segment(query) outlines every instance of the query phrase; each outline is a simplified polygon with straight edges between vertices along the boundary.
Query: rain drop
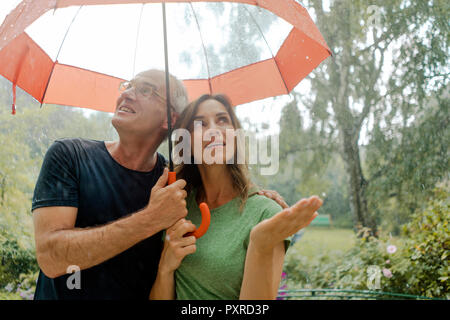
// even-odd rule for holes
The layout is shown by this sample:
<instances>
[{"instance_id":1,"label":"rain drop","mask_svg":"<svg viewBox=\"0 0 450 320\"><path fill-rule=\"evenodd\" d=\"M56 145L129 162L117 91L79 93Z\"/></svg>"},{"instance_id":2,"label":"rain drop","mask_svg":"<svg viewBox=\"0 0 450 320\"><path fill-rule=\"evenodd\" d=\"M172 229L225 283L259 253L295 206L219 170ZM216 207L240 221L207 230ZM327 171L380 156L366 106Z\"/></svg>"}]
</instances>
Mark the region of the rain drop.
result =
<instances>
[{"instance_id":1,"label":"rain drop","mask_svg":"<svg viewBox=\"0 0 450 320\"><path fill-rule=\"evenodd\" d=\"M306 60L309 60L309 56L306 56Z\"/></svg>"}]
</instances>

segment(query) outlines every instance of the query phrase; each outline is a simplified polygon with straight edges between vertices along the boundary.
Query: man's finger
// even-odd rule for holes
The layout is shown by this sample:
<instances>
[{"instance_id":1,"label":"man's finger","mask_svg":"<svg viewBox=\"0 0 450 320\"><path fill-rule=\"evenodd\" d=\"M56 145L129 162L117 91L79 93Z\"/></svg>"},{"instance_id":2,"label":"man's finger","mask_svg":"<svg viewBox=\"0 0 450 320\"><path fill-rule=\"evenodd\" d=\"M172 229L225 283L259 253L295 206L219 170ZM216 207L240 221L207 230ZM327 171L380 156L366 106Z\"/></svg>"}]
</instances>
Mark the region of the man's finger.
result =
<instances>
[{"instance_id":1,"label":"man's finger","mask_svg":"<svg viewBox=\"0 0 450 320\"><path fill-rule=\"evenodd\" d=\"M275 200L276 194L274 191L270 190L266 190L264 191L266 196L274 200Z\"/></svg>"},{"instance_id":2,"label":"man's finger","mask_svg":"<svg viewBox=\"0 0 450 320\"><path fill-rule=\"evenodd\" d=\"M168 186L167 187L167 188L178 189L183 189L186 185L186 181L184 179L180 179Z\"/></svg>"},{"instance_id":3,"label":"man's finger","mask_svg":"<svg viewBox=\"0 0 450 320\"><path fill-rule=\"evenodd\" d=\"M285 209L289 207L288 204L283 200L285 199L279 198L279 203L283 209Z\"/></svg>"},{"instance_id":4,"label":"man's finger","mask_svg":"<svg viewBox=\"0 0 450 320\"><path fill-rule=\"evenodd\" d=\"M168 169L166 168L165 167L162 175L161 175L156 183L153 188L159 189L165 187L167 185L168 175Z\"/></svg>"}]
</instances>

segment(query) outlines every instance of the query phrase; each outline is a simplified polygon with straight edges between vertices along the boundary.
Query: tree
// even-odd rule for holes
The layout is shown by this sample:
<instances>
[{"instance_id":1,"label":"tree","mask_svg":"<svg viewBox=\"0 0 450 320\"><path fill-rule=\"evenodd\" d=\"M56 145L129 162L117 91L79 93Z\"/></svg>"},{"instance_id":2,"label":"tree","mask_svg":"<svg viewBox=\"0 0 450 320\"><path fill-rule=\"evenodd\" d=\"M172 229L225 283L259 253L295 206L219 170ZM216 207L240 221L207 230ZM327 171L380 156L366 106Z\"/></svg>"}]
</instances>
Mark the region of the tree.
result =
<instances>
[{"instance_id":1,"label":"tree","mask_svg":"<svg viewBox=\"0 0 450 320\"><path fill-rule=\"evenodd\" d=\"M329 12L325 8L322 0L312 0L308 2L314 10L318 26L335 56L328 60L310 77L312 98L305 101L314 122L322 120L328 132L338 131L339 137L339 151L344 161L347 174L351 209L354 219L354 224L370 228L376 235L377 225L374 215L369 211L367 195L367 189L372 179L363 171L360 140L362 129L368 129L369 119L380 123L391 118L407 123L411 116L421 109L423 100L432 89L440 88L448 82L448 37L449 4L445 1L408 1L400 0L378 1L375 7L372 1L361 0L357 1L340 0L330 1ZM391 59L394 67L389 74L388 67ZM391 123L387 122L383 130L389 130ZM377 17L372 17L375 10Z\"/></svg>"},{"instance_id":2,"label":"tree","mask_svg":"<svg viewBox=\"0 0 450 320\"><path fill-rule=\"evenodd\" d=\"M379 215L385 223L394 226L393 231L399 234L401 225L409 221L411 214L421 209L433 193L434 187L441 181L449 181L449 158L448 141L450 141L450 133L448 129L450 121L449 105L450 99L444 96L439 99L430 99L427 106L422 115L406 126L400 129L401 135L388 136L377 126L373 129L371 142L367 150L367 165L368 171L372 176L372 181L369 189L370 201L374 209L379 211Z\"/></svg>"}]
</instances>

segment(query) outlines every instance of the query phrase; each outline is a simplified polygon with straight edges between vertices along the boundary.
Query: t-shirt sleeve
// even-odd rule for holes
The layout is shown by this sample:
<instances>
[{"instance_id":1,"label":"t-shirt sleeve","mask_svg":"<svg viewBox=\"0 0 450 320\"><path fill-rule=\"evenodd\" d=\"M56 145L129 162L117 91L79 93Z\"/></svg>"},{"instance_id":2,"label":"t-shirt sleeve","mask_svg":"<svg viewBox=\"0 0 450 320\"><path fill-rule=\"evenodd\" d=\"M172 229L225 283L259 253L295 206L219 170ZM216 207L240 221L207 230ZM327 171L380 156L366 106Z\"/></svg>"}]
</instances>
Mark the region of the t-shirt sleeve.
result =
<instances>
[{"instance_id":1,"label":"t-shirt sleeve","mask_svg":"<svg viewBox=\"0 0 450 320\"><path fill-rule=\"evenodd\" d=\"M32 203L32 211L39 207L62 206L78 207L78 187L79 183L76 172L75 165L75 161L73 157L74 152L70 150L62 141L55 141L50 147L45 155L41 169L34 191Z\"/></svg>"},{"instance_id":2,"label":"t-shirt sleeve","mask_svg":"<svg viewBox=\"0 0 450 320\"><path fill-rule=\"evenodd\" d=\"M283 210L281 206L273 200L269 199L268 199L266 208L264 210L260 221L271 218L272 217ZM286 253L291 243L292 236L290 236L284 240L285 248Z\"/></svg>"}]
</instances>

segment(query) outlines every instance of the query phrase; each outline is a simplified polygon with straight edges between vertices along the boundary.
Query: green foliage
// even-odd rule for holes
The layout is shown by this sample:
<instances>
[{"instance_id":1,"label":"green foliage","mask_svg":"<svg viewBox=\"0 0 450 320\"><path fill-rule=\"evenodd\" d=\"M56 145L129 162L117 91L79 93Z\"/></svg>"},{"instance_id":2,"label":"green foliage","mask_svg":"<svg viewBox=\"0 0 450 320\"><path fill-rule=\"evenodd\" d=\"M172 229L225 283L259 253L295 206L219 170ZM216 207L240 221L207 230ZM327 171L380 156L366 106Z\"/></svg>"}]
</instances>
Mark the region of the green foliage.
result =
<instances>
[{"instance_id":1,"label":"green foliage","mask_svg":"<svg viewBox=\"0 0 450 320\"><path fill-rule=\"evenodd\" d=\"M11 282L3 288L0 287L0 300L33 300L34 294L36 288L36 284L38 276L38 272L37 271L33 273L20 274L17 281Z\"/></svg>"},{"instance_id":2,"label":"green foliage","mask_svg":"<svg viewBox=\"0 0 450 320\"><path fill-rule=\"evenodd\" d=\"M5 290L5 291L0 290L0 301L5 300L21 300L21 298L19 294L15 292L9 292Z\"/></svg>"},{"instance_id":3,"label":"green foliage","mask_svg":"<svg viewBox=\"0 0 450 320\"><path fill-rule=\"evenodd\" d=\"M9 234L4 231L0 232L0 288L1 288L9 284L14 285L21 283L21 274L28 274L38 272L38 268L33 248L27 247L19 242L14 235Z\"/></svg>"},{"instance_id":4,"label":"green foliage","mask_svg":"<svg viewBox=\"0 0 450 320\"><path fill-rule=\"evenodd\" d=\"M361 229L359 236L355 238L355 245L344 253L315 250L317 254L313 255L301 254L299 249L302 244L301 241L288 256L284 267L288 278L288 288L327 288L357 290L369 290L369 268L374 267L378 269L380 283L377 289L386 292L391 292L438 298L450 298L449 264L450 246L450 233L449 229L450 213L449 193L443 189L436 189L434 197L430 200L428 208L415 214L413 220L404 227L404 233L402 238L398 239L384 235L377 238L370 236L367 229Z\"/></svg>"},{"instance_id":5,"label":"green foliage","mask_svg":"<svg viewBox=\"0 0 450 320\"><path fill-rule=\"evenodd\" d=\"M413 217L412 221L404 227L404 235L407 239L407 248L404 255L409 259L410 264L401 264L395 269L399 274L408 284L408 290L415 292L420 292L420 295L450 298L450 230L449 226L450 220L450 202L449 193L442 189L436 189L435 193L428 206L423 212L416 213ZM398 280L393 278L392 287L398 287L401 279L400 276Z\"/></svg>"},{"instance_id":6,"label":"green foliage","mask_svg":"<svg viewBox=\"0 0 450 320\"><path fill-rule=\"evenodd\" d=\"M433 189L436 184L449 178L448 170L450 166L448 150L448 141L450 141L450 132L448 128L450 121L449 107L450 101L446 96L438 99L430 99L426 110L406 127L397 129L399 133L386 136L377 124L372 134L372 140L367 149L366 163L368 172L372 176L368 190L368 196L370 207L375 210L384 229L388 229L398 234L400 233L400 225L410 221L412 213L423 206L427 198L433 194Z\"/></svg>"}]
</instances>

